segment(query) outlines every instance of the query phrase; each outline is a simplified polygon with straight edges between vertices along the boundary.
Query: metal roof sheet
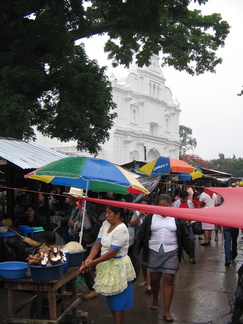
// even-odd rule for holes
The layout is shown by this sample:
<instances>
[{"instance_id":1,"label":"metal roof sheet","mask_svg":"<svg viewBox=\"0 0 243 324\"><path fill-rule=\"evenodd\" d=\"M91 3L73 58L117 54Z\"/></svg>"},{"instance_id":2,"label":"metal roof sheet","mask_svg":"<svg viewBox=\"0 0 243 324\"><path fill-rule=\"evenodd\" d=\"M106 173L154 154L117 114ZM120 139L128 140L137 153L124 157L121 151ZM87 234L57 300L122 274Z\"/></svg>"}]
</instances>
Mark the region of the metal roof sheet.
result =
<instances>
[{"instance_id":1,"label":"metal roof sheet","mask_svg":"<svg viewBox=\"0 0 243 324\"><path fill-rule=\"evenodd\" d=\"M33 142L29 142L21 141L13 139L0 138L0 158L4 159L10 162L23 169L33 169L38 168L44 165L62 158L66 157L67 155L60 153L48 148L43 147Z\"/></svg>"}]
</instances>

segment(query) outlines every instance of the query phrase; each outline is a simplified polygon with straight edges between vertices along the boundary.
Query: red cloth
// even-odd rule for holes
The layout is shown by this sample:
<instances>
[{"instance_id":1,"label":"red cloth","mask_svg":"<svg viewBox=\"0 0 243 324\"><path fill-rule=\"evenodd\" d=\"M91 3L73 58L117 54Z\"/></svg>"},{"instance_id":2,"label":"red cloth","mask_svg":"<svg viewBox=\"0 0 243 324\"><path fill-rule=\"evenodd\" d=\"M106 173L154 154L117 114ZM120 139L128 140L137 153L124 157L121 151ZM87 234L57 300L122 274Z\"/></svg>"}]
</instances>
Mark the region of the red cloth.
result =
<instances>
[{"instance_id":1,"label":"red cloth","mask_svg":"<svg viewBox=\"0 0 243 324\"><path fill-rule=\"evenodd\" d=\"M85 199L92 202L106 205L110 205L132 210L142 211L143 212L156 214L169 216L183 219L209 223L217 225L239 228L243 228L243 187L230 188L222 187L209 187L203 189L207 189L207 192L217 193L224 198L224 203L219 206L211 208L188 208L190 209L164 207L158 206L124 202L83 197L79 199Z\"/></svg>"},{"instance_id":2,"label":"red cloth","mask_svg":"<svg viewBox=\"0 0 243 324\"><path fill-rule=\"evenodd\" d=\"M195 208L199 208L200 204L200 201L198 200L192 200L193 205L194 203Z\"/></svg>"},{"instance_id":3,"label":"red cloth","mask_svg":"<svg viewBox=\"0 0 243 324\"><path fill-rule=\"evenodd\" d=\"M182 203L182 201L179 207L180 208L189 208L188 203Z\"/></svg>"}]
</instances>

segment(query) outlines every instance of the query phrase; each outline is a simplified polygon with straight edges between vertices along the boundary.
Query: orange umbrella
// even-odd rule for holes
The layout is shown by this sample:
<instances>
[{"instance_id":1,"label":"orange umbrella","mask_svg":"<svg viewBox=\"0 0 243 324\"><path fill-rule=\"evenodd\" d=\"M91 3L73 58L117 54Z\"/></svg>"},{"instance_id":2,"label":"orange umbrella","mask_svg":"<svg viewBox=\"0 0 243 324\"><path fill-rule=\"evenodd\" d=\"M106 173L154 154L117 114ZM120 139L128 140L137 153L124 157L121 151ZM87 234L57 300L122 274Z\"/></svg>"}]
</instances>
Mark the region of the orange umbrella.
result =
<instances>
[{"instance_id":1,"label":"orange umbrella","mask_svg":"<svg viewBox=\"0 0 243 324\"><path fill-rule=\"evenodd\" d=\"M186 162L178 159L176 159L160 156L158 159L153 161L146 164L138 170L140 171L147 174L152 175L164 174L175 173L193 173L194 171L194 167L193 167Z\"/></svg>"}]
</instances>

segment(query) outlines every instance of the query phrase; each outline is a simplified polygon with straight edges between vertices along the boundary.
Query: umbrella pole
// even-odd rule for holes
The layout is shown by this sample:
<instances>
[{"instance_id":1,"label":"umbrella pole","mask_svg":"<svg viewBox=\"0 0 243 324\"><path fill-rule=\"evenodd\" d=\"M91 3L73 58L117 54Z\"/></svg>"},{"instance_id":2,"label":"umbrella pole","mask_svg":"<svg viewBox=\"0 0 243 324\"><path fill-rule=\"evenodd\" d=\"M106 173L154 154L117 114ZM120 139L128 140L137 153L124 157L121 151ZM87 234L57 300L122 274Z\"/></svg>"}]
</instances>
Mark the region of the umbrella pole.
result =
<instances>
[{"instance_id":1,"label":"umbrella pole","mask_svg":"<svg viewBox=\"0 0 243 324\"><path fill-rule=\"evenodd\" d=\"M83 230L84 224L84 220L86 216L86 212L87 212L86 210L87 200L84 200L83 216L82 218L81 227L79 235L79 243L82 244ZM88 180L86 183L86 188L85 197L87 197L89 182Z\"/></svg>"}]
</instances>

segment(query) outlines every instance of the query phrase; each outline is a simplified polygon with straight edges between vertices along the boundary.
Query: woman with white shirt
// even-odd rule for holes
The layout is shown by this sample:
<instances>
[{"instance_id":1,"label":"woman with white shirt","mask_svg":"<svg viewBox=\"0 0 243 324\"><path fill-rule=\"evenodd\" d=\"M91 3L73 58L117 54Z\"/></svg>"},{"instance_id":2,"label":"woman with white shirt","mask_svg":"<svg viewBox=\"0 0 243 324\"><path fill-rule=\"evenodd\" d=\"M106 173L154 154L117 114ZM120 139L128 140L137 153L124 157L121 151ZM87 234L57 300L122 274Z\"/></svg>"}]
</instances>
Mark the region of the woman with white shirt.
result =
<instances>
[{"instance_id":1,"label":"woman with white shirt","mask_svg":"<svg viewBox=\"0 0 243 324\"><path fill-rule=\"evenodd\" d=\"M151 307L152 310L157 310L159 306L159 300L160 282L162 277L163 285L164 313L163 316L164 320L168 322L173 322L174 320L170 313L170 308L174 291L174 277L179 267L179 263L181 259L182 249L184 248L190 258L193 252L190 236L186 225L183 220L168 216L155 214L147 216L141 226L137 239L135 250L137 256L143 247L142 257L144 262L147 262L147 269L150 273L151 281L151 286L153 295L153 299ZM164 207L171 207L171 197L166 194L161 194L157 200L157 205Z\"/></svg>"},{"instance_id":2,"label":"woman with white shirt","mask_svg":"<svg viewBox=\"0 0 243 324\"><path fill-rule=\"evenodd\" d=\"M96 265L96 274L94 287L95 291L105 296L106 296L108 306L110 307L114 320L115 324L122 324L125 310L133 306L132 281L136 276L132 263L128 255L129 239L128 229L122 220L122 211L119 207L108 206L106 209L106 219L103 223L98 235L97 239L91 250L90 254L80 268L80 272L86 272ZM98 255L100 251L100 257Z\"/></svg>"}]
</instances>

